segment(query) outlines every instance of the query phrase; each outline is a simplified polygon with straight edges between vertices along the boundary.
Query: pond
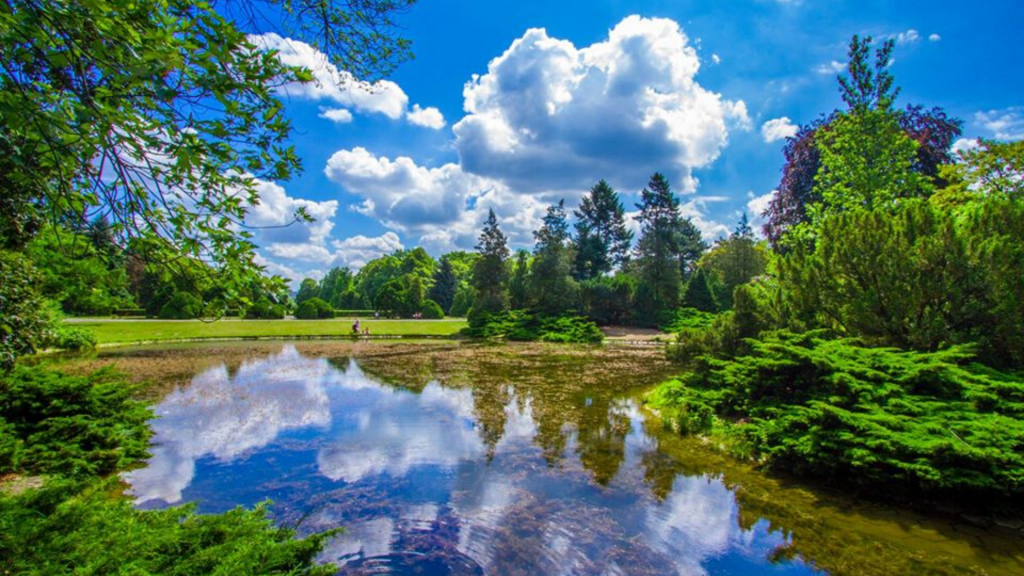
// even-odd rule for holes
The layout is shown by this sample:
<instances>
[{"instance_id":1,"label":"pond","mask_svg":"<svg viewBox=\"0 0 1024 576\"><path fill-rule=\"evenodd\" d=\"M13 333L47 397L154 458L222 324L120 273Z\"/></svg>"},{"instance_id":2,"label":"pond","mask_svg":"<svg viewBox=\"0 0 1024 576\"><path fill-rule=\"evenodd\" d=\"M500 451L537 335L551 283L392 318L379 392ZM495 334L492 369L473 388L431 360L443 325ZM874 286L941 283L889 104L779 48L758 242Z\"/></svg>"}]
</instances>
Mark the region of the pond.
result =
<instances>
[{"instance_id":1,"label":"pond","mask_svg":"<svg viewBox=\"0 0 1024 576\"><path fill-rule=\"evenodd\" d=\"M341 574L499 575L838 574L1024 574L1024 544L1019 527L968 524L850 500L844 496L768 477L701 442L667 433L639 401L641 392L671 372L656 350L546 346L392 345L333 345L324 343L198 346L106 352L127 370L164 382L153 426L156 433L149 464L124 475L138 506L151 509L195 501L201 511L217 512L270 499L275 520L304 534L341 526L346 531L328 544L320 559L338 564Z\"/></svg>"}]
</instances>

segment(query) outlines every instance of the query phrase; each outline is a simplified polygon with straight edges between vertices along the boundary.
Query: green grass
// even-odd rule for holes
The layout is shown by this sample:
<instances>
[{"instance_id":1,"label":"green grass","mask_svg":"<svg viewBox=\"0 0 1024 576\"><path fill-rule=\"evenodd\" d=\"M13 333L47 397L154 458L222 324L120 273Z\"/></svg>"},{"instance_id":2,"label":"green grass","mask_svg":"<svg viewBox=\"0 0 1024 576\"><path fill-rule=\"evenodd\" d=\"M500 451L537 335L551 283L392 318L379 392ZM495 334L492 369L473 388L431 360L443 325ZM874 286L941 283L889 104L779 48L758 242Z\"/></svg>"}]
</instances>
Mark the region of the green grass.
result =
<instances>
[{"instance_id":1,"label":"green grass","mask_svg":"<svg viewBox=\"0 0 1024 576\"><path fill-rule=\"evenodd\" d=\"M204 322L199 320L181 321L149 320L103 320L81 319L74 321L74 326L87 328L95 334L100 345L165 340L219 338L253 338L257 337L276 338L334 336L349 336L354 319L340 318L320 320L248 320L224 319L214 322ZM361 327L369 327L371 335L434 336L454 336L467 325L464 319L436 320L388 320L360 319Z\"/></svg>"}]
</instances>

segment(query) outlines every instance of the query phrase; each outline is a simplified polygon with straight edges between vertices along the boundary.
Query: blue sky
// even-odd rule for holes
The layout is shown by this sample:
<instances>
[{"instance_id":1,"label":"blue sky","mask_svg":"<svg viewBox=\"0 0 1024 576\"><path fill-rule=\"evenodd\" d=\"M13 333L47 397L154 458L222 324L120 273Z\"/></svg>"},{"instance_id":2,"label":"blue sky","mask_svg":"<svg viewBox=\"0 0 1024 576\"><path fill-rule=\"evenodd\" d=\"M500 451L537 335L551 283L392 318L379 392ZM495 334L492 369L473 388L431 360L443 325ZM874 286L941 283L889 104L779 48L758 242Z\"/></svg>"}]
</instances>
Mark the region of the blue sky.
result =
<instances>
[{"instance_id":1,"label":"blue sky","mask_svg":"<svg viewBox=\"0 0 1024 576\"><path fill-rule=\"evenodd\" d=\"M314 224L259 232L260 256L270 271L293 278L318 277L334 266L359 267L369 259L401 247L425 246L435 256L453 249L472 249L481 221L493 207L514 247L530 247L532 232L548 204L562 198L572 207L598 178L613 183L630 211L652 171L667 173L690 216L710 239L732 228L743 210L755 216L778 183L785 134L840 105L835 78L853 33L897 40L893 72L902 91L899 104L939 105L965 122L964 138L1024 138L1024 43L1018 39L1024 9L1019 2L752 0L626 2L609 0L492 3L455 0L423 0L400 19L416 55L377 89L339 88L330 80L347 79L346 73L325 65L312 48L291 39L264 34L258 41L281 50L285 61L308 64L325 81L319 86L288 87L283 94L295 128L293 139L306 171L288 182L263 183L263 202L251 215L252 224L278 224L301 205L318 219Z\"/></svg>"}]
</instances>

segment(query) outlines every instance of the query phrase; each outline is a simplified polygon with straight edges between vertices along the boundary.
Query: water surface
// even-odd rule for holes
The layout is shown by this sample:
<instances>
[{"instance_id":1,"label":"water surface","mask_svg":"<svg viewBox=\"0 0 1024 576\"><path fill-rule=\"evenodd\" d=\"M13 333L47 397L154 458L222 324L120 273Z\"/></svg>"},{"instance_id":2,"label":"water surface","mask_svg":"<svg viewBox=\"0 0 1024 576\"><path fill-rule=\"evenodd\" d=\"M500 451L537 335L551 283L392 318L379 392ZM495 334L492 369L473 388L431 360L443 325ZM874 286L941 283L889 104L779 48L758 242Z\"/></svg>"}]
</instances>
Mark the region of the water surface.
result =
<instances>
[{"instance_id":1,"label":"water surface","mask_svg":"<svg viewBox=\"0 0 1024 576\"><path fill-rule=\"evenodd\" d=\"M851 502L766 478L694 441L667 434L637 400L637 388L662 379L667 367L651 354L560 349L390 349L385 352L308 350L286 345L222 363L202 361L189 382L170 391L156 406L154 445L149 465L126 475L137 503L146 509L196 501L201 511L215 512L271 499L276 520L306 533L342 526L347 532L329 543L321 559L339 564L342 574L505 575L819 574L943 573L1012 574L1024 566L1019 533L1001 534Z\"/></svg>"}]
</instances>

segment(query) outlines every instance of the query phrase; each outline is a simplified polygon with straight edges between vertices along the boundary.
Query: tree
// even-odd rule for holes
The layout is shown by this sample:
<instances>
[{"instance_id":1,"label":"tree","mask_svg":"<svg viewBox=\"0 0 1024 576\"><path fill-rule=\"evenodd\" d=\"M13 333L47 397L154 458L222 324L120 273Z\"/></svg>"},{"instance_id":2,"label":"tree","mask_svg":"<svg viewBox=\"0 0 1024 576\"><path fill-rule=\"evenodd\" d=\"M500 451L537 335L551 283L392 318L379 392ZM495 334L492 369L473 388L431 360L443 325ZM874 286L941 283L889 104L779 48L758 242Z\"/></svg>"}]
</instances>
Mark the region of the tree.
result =
<instances>
[{"instance_id":1,"label":"tree","mask_svg":"<svg viewBox=\"0 0 1024 576\"><path fill-rule=\"evenodd\" d=\"M44 340L51 327L48 318L40 312L44 305L44 300L38 289L40 281L37 271L33 268L30 261L21 254L0 250L0 277L4 279L0 284L0 373L6 372L13 368L15 359L20 356L33 353Z\"/></svg>"},{"instance_id":2,"label":"tree","mask_svg":"<svg viewBox=\"0 0 1024 576\"><path fill-rule=\"evenodd\" d=\"M680 243L683 225L679 210L679 199L672 193L669 183L662 174L656 173L651 177L648 187L641 191L641 203L636 206L641 210L637 218L641 224L641 235L636 248L636 256L639 275L639 285L637 291L637 307L638 319L645 324L654 325L659 323L658 314L678 306L681 277L680 254Z\"/></svg>"},{"instance_id":3,"label":"tree","mask_svg":"<svg viewBox=\"0 0 1024 576\"><path fill-rule=\"evenodd\" d=\"M392 280L387 283L378 291L377 296L374 302L375 309L379 311L386 317L394 316L396 314L400 313L404 306L406 297L402 284L399 280Z\"/></svg>"},{"instance_id":4,"label":"tree","mask_svg":"<svg viewBox=\"0 0 1024 576\"><path fill-rule=\"evenodd\" d=\"M765 271L768 259L767 251L763 245L754 240L752 231L744 214L735 231L729 238L719 241L714 248L704 255L700 261L699 268L706 272L717 303L720 309L731 309L733 305L733 296L737 287L746 284Z\"/></svg>"},{"instance_id":5,"label":"tree","mask_svg":"<svg viewBox=\"0 0 1024 576\"><path fill-rule=\"evenodd\" d=\"M564 200L560 200L557 204L550 206L544 218L542 227L534 233L536 241L534 252L534 258L527 280L530 301L534 309L550 315L559 315L578 307L578 285L572 277L572 254L568 244L569 240L568 224L564 207Z\"/></svg>"},{"instance_id":6,"label":"tree","mask_svg":"<svg viewBox=\"0 0 1024 576\"><path fill-rule=\"evenodd\" d=\"M345 294L350 290L353 282L353 273L346 267L342 268L336 267L328 271L319 284L318 296L329 303L336 308L345 308L341 304Z\"/></svg>"},{"instance_id":7,"label":"tree","mask_svg":"<svg viewBox=\"0 0 1024 576\"><path fill-rule=\"evenodd\" d=\"M510 307L513 309L523 309L528 307L530 301L528 280L530 269L530 255L528 251L524 250L517 250L509 285Z\"/></svg>"},{"instance_id":8,"label":"tree","mask_svg":"<svg viewBox=\"0 0 1024 576\"><path fill-rule=\"evenodd\" d=\"M953 162L950 147L962 131L962 122L948 117L941 108L926 109L910 104L901 112L892 108L899 91L888 69L893 47L891 41L885 43L876 51L874 64L870 59L871 37L862 38L855 36L851 42L847 75L839 77L841 95L849 108L845 111L836 111L802 126L794 137L788 138L784 149L785 161L781 182L765 213L764 233L773 248L786 251L782 241L786 234L808 220L808 206L822 202L817 181L821 167L820 147L823 139L837 122L850 115L867 114L851 128L860 132L862 140L855 142L866 155L858 161L862 166L850 166L849 174L869 167L861 181L877 179L879 172L883 172L888 153L898 150L900 163L906 163L905 149L908 144L896 138L890 124L894 120L899 129L917 145L910 159L909 169L912 174L920 176L916 184L902 187L904 193L928 193L926 188L914 188L933 180L936 186L944 186L945 182L939 174L939 166ZM867 139L875 136L883 136L882 147ZM832 149L843 142L832 141ZM881 170L871 170L872 165Z\"/></svg>"},{"instance_id":9,"label":"tree","mask_svg":"<svg viewBox=\"0 0 1024 576\"><path fill-rule=\"evenodd\" d=\"M575 251L574 268L574 276L578 281L596 277L611 271L613 267L622 265L629 260L629 252L634 234L626 228L624 208L616 192L605 180L601 180L590 190L590 195L584 197L578 210L574 211L576 236L573 241Z\"/></svg>"},{"instance_id":10,"label":"tree","mask_svg":"<svg viewBox=\"0 0 1024 576\"><path fill-rule=\"evenodd\" d=\"M703 268L699 268L691 278L687 284L686 291L683 298L683 305L692 308L705 312L716 312L718 309L718 304L715 299L709 283L708 275Z\"/></svg>"},{"instance_id":11,"label":"tree","mask_svg":"<svg viewBox=\"0 0 1024 576\"><path fill-rule=\"evenodd\" d=\"M734 238L740 238L753 239L753 231L749 224L749 221L746 212L743 213L732 236Z\"/></svg>"},{"instance_id":12,"label":"tree","mask_svg":"<svg viewBox=\"0 0 1024 576\"><path fill-rule=\"evenodd\" d=\"M506 238L499 228L496 216L493 210L489 210L489 214L479 239L479 243L476 247L480 257L473 266L472 284L476 291L475 303L470 316L471 321L482 318L489 314L507 309L508 305L508 295L505 287L507 274L505 264L509 254Z\"/></svg>"},{"instance_id":13,"label":"tree","mask_svg":"<svg viewBox=\"0 0 1024 576\"><path fill-rule=\"evenodd\" d=\"M459 287L459 281L450 258L441 257L440 266L433 277L434 284L429 293L429 298L438 304L446 314L450 311L455 295Z\"/></svg>"},{"instance_id":14,"label":"tree","mask_svg":"<svg viewBox=\"0 0 1024 576\"><path fill-rule=\"evenodd\" d=\"M297 304L301 304L307 300L314 298L320 297L320 289L319 284L316 280L309 278L305 278L301 283L295 299Z\"/></svg>"}]
</instances>

